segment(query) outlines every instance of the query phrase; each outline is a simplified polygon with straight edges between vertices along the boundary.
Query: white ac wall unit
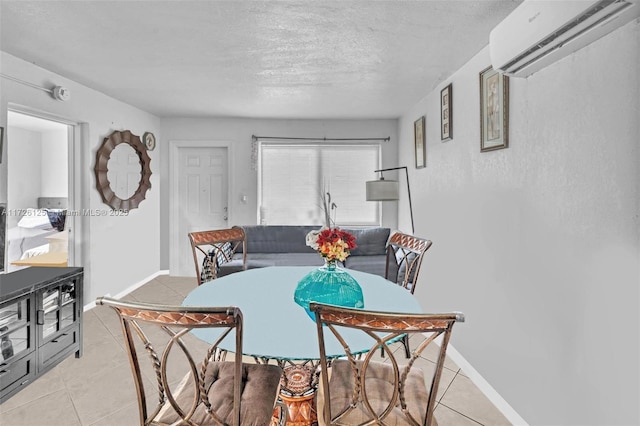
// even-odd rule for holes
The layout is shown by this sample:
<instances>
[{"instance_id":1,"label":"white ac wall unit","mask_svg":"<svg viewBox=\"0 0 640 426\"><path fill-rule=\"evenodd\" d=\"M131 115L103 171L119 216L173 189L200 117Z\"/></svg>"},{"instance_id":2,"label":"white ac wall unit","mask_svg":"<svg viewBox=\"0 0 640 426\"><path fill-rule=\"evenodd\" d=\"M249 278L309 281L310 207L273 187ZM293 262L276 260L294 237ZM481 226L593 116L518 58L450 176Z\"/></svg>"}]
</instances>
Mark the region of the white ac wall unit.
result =
<instances>
[{"instance_id":1,"label":"white ac wall unit","mask_svg":"<svg viewBox=\"0 0 640 426\"><path fill-rule=\"evenodd\" d=\"M493 68L508 75L516 77L526 77L598 39L606 34L640 16L640 0L585 0L571 1L559 0L555 1L523 0L525 1L490 32L490 55Z\"/></svg>"}]
</instances>

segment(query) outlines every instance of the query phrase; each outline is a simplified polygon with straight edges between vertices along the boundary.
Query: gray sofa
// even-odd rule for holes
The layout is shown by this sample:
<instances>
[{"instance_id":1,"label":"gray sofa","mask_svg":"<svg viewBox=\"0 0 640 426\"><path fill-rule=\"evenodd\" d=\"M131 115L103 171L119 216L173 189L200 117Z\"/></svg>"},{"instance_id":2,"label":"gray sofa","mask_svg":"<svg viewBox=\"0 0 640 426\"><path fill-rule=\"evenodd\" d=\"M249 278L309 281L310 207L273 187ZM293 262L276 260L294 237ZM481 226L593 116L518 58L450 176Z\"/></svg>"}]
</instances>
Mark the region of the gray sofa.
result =
<instances>
[{"instance_id":1,"label":"gray sofa","mask_svg":"<svg viewBox=\"0 0 640 426\"><path fill-rule=\"evenodd\" d=\"M242 227L245 231L247 242L247 262L248 268L255 268L271 266L320 266L324 264L323 258L315 251L306 244L306 235L312 230L318 230L321 226L304 226L252 225ZM386 261L386 246L390 233L390 228L341 228L355 235L357 246L346 260L344 266L351 269L367 272L384 276ZM240 270L242 263L242 251L236 252L232 262L220 265L219 277Z\"/></svg>"}]
</instances>

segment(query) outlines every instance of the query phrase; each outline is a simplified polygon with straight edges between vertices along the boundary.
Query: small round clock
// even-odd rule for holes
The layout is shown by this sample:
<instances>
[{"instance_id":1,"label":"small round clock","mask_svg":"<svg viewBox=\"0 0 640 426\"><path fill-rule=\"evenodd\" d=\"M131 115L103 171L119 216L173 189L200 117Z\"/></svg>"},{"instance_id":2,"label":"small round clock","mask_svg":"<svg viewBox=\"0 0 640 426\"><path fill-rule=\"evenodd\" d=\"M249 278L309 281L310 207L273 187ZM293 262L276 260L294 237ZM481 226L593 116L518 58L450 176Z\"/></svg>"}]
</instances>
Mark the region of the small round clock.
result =
<instances>
[{"instance_id":1,"label":"small round clock","mask_svg":"<svg viewBox=\"0 0 640 426\"><path fill-rule=\"evenodd\" d=\"M145 132L143 136L143 141L148 151L149 150L154 150L154 149L156 145L156 139L154 134L150 132Z\"/></svg>"}]
</instances>

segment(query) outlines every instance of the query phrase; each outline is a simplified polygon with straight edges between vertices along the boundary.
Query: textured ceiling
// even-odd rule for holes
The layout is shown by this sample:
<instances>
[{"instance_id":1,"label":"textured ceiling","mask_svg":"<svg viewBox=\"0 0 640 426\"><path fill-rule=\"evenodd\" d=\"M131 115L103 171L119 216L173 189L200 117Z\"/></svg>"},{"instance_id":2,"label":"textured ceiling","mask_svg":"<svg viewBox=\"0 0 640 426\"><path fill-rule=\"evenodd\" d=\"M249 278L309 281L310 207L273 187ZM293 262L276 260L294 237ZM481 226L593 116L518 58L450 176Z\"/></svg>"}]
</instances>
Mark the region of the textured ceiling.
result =
<instances>
[{"instance_id":1,"label":"textured ceiling","mask_svg":"<svg viewBox=\"0 0 640 426\"><path fill-rule=\"evenodd\" d=\"M219 116L285 118L397 118L488 44L489 31L519 4L521 0L434 1L11 1L1 0L0 5L0 48L4 51L159 116Z\"/></svg>"}]
</instances>

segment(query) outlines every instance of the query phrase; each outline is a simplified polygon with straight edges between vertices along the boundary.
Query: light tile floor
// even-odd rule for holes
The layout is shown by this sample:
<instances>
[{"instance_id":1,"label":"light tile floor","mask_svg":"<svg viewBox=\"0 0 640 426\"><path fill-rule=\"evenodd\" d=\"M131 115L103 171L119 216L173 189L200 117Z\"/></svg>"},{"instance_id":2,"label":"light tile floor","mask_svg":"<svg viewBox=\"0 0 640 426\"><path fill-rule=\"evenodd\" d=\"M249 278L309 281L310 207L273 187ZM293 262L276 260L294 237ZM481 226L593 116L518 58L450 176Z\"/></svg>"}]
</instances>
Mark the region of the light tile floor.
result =
<instances>
[{"instance_id":1,"label":"light tile floor","mask_svg":"<svg viewBox=\"0 0 640 426\"><path fill-rule=\"evenodd\" d=\"M84 355L79 359L70 357L0 406L0 425L5 426L132 426L138 424L138 416L135 392L129 364L123 343L120 327L115 314L110 308L99 306L84 313ZM448 359L442 376L435 415L440 426L510 425L503 415L471 381L457 365ZM126 299L155 303L180 304L184 298L196 285L195 278L159 276L128 295Z\"/></svg>"}]
</instances>

